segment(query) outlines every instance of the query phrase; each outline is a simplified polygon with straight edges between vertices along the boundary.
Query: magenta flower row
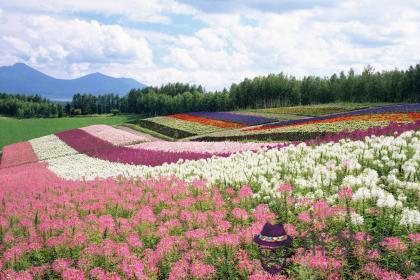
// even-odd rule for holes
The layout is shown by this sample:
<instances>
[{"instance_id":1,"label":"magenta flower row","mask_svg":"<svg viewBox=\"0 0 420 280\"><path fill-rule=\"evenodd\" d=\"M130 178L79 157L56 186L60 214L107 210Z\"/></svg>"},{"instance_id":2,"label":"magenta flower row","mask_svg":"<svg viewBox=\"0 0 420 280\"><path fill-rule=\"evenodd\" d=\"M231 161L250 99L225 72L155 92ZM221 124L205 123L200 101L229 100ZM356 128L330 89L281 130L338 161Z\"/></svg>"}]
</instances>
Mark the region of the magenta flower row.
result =
<instances>
[{"instance_id":1,"label":"magenta flower row","mask_svg":"<svg viewBox=\"0 0 420 280\"><path fill-rule=\"evenodd\" d=\"M121 147L114 146L110 143L94 136L80 129L71 130L57 133L55 134L68 145L80 153L83 153L92 157L115 162L138 165L157 166L167 163L175 163L182 159L183 160L197 160L211 157L215 154L204 152L174 152L166 151L148 150L139 148ZM217 156L229 156L231 153L218 153Z\"/></svg>"}]
</instances>

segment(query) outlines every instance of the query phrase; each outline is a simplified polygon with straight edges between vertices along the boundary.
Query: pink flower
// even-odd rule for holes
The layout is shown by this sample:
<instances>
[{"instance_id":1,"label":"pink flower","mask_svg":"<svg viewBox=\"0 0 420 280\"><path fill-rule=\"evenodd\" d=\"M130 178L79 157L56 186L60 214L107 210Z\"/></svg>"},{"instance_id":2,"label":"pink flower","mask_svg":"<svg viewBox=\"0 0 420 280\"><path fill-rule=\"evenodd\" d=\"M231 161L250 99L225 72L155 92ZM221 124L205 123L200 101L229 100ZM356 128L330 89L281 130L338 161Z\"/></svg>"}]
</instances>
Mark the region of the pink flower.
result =
<instances>
[{"instance_id":1,"label":"pink flower","mask_svg":"<svg viewBox=\"0 0 420 280\"><path fill-rule=\"evenodd\" d=\"M310 214L307 212L301 212L303 213L299 213L298 218L298 220L309 223L312 221Z\"/></svg>"},{"instance_id":2,"label":"pink flower","mask_svg":"<svg viewBox=\"0 0 420 280\"><path fill-rule=\"evenodd\" d=\"M172 266L168 279L169 280L174 280L183 279L187 279L187 274L189 269L189 265L187 261L183 259L182 259L178 261Z\"/></svg>"},{"instance_id":3,"label":"pink flower","mask_svg":"<svg viewBox=\"0 0 420 280\"><path fill-rule=\"evenodd\" d=\"M208 234L206 230L200 228L198 229L192 230L185 232L185 237L189 239L193 239L197 240L204 239L207 235Z\"/></svg>"},{"instance_id":4,"label":"pink flower","mask_svg":"<svg viewBox=\"0 0 420 280\"><path fill-rule=\"evenodd\" d=\"M55 272L60 273L61 273L66 269L72 264L72 261L65 259L62 258L54 260L51 266L51 267Z\"/></svg>"},{"instance_id":5,"label":"pink flower","mask_svg":"<svg viewBox=\"0 0 420 280\"><path fill-rule=\"evenodd\" d=\"M392 271L388 271L382 268L375 264L372 263L368 264L364 267L364 273L368 275L370 275L376 278L376 279L391 280L404 280L404 279L401 275L397 273Z\"/></svg>"},{"instance_id":6,"label":"pink flower","mask_svg":"<svg viewBox=\"0 0 420 280\"><path fill-rule=\"evenodd\" d=\"M215 272L214 266L196 262L192 264L190 270L191 276L195 277L199 279L204 279L209 278L213 276Z\"/></svg>"},{"instance_id":7,"label":"pink flower","mask_svg":"<svg viewBox=\"0 0 420 280\"><path fill-rule=\"evenodd\" d=\"M241 198L245 198L252 197L253 193L253 192L250 186L243 186L239 191L239 195L237 195Z\"/></svg>"},{"instance_id":8,"label":"pink flower","mask_svg":"<svg viewBox=\"0 0 420 280\"><path fill-rule=\"evenodd\" d=\"M247 220L248 218L248 214L246 210L244 209L238 208L234 208L232 211L232 215L238 220Z\"/></svg>"},{"instance_id":9,"label":"pink flower","mask_svg":"<svg viewBox=\"0 0 420 280\"><path fill-rule=\"evenodd\" d=\"M235 192L235 190L231 187L225 189L226 194L231 195L233 195Z\"/></svg>"},{"instance_id":10,"label":"pink flower","mask_svg":"<svg viewBox=\"0 0 420 280\"><path fill-rule=\"evenodd\" d=\"M346 188L341 188L339 192L339 197L342 199L351 199L353 194L352 191L353 190L349 187L344 187Z\"/></svg>"},{"instance_id":11,"label":"pink flower","mask_svg":"<svg viewBox=\"0 0 420 280\"><path fill-rule=\"evenodd\" d=\"M68 280L76 280L85 279L85 273L81 270L72 268L68 268L64 270L62 274L63 279Z\"/></svg>"},{"instance_id":12,"label":"pink flower","mask_svg":"<svg viewBox=\"0 0 420 280\"><path fill-rule=\"evenodd\" d=\"M416 244L420 243L420 233L410 233L412 234L408 234L408 237L411 241L412 242Z\"/></svg>"},{"instance_id":13,"label":"pink flower","mask_svg":"<svg viewBox=\"0 0 420 280\"><path fill-rule=\"evenodd\" d=\"M280 185L278 189L279 191L279 192L283 193L284 192L290 192L288 193L292 192L292 185L289 183L284 183Z\"/></svg>"},{"instance_id":14,"label":"pink flower","mask_svg":"<svg viewBox=\"0 0 420 280\"><path fill-rule=\"evenodd\" d=\"M238 235L231 234L225 233L223 233L219 235L212 238L214 239L211 240L211 244L215 246L227 245L234 246L238 246L240 243L240 236Z\"/></svg>"},{"instance_id":15,"label":"pink flower","mask_svg":"<svg viewBox=\"0 0 420 280\"><path fill-rule=\"evenodd\" d=\"M285 226L284 227L287 234L293 237L298 235L298 233L296 229L292 224L288 223L283 225Z\"/></svg>"},{"instance_id":16,"label":"pink flower","mask_svg":"<svg viewBox=\"0 0 420 280\"><path fill-rule=\"evenodd\" d=\"M392 237L387 237L379 244L391 251L398 252L402 252L406 250L407 248L406 244L399 239L400 238Z\"/></svg>"},{"instance_id":17,"label":"pink flower","mask_svg":"<svg viewBox=\"0 0 420 280\"><path fill-rule=\"evenodd\" d=\"M99 267L96 267L90 270L90 276L93 278L100 280L105 280L106 278L106 273L103 269Z\"/></svg>"},{"instance_id":18,"label":"pink flower","mask_svg":"<svg viewBox=\"0 0 420 280\"><path fill-rule=\"evenodd\" d=\"M268 205L264 204L259 204L255 209L255 210L253 214L254 218L258 221L264 221L264 222L273 220L275 218L275 214L270 211Z\"/></svg>"},{"instance_id":19,"label":"pink flower","mask_svg":"<svg viewBox=\"0 0 420 280\"><path fill-rule=\"evenodd\" d=\"M318 200L320 201L316 201L313 206L314 217L320 219L324 219L330 216L331 216L332 212L331 209L328 204L325 200Z\"/></svg>"},{"instance_id":20,"label":"pink flower","mask_svg":"<svg viewBox=\"0 0 420 280\"><path fill-rule=\"evenodd\" d=\"M143 246L143 244L138 235L131 233L133 234L129 234L126 239L127 242L130 247L135 247L142 248Z\"/></svg>"}]
</instances>

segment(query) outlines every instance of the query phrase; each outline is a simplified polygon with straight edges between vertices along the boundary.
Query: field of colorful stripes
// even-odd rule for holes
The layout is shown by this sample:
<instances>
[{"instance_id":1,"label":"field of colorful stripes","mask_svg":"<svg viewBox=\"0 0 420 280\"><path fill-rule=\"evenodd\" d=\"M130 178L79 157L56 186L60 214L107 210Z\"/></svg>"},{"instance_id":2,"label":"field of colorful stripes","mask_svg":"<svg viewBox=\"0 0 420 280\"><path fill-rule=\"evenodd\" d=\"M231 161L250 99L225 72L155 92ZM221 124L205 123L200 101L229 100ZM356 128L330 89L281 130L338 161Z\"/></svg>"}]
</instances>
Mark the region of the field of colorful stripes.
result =
<instances>
[{"instance_id":1,"label":"field of colorful stripes","mask_svg":"<svg viewBox=\"0 0 420 280\"><path fill-rule=\"evenodd\" d=\"M61 141L71 148L69 154L81 153L90 157L120 163L136 165L157 166L167 163L175 163L181 160L196 160L210 158L214 156L225 157L237 152L248 151L255 151L261 148L276 148L284 146L284 143L250 143L220 142L222 143L206 142L195 143L187 142L168 142L164 141L146 142L133 145L123 146L116 146L109 142L94 136L83 129L74 129L68 131L60 132L55 134L56 137L50 137L50 141ZM53 153L56 154L67 156L62 153ZM48 146L55 146L50 142Z\"/></svg>"},{"instance_id":2,"label":"field of colorful stripes","mask_svg":"<svg viewBox=\"0 0 420 280\"><path fill-rule=\"evenodd\" d=\"M250 131L271 130L277 128L289 126L320 123L328 123L348 121L375 121L398 122L413 122L420 119L420 106L419 102L414 104L396 105L374 108L358 110L310 118L303 119L289 120L272 123L253 128L246 128L242 131Z\"/></svg>"},{"instance_id":3,"label":"field of colorful stripes","mask_svg":"<svg viewBox=\"0 0 420 280\"><path fill-rule=\"evenodd\" d=\"M261 116L240 114L228 112L191 112L184 115L192 116L196 117L227 122L239 124L248 126L253 125L257 125L276 121L276 119Z\"/></svg>"}]
</instances>

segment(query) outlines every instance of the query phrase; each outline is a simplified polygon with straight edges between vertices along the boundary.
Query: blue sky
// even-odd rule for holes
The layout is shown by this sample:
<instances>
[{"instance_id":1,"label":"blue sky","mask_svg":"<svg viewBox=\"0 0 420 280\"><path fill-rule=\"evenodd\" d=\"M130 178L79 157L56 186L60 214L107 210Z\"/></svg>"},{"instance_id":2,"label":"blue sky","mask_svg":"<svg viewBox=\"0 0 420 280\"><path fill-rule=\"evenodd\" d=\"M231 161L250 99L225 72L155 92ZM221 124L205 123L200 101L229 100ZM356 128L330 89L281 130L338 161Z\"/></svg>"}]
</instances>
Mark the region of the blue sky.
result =
<instances>
[{"instance_id":1,"label":"blue sky","mask_svg":"<svg viewBox=\"0 0 420 280\"><path fill-rule=\"evenodd\" d=\"M146 84L153 85L179 81L201 84L210 90L221 89L244 79L266 74L282 72L300 77L311 74L323 76L353 67L358 73L368 64L379 70L407 67L420 61L420 1L369 0L363 1L285 0L156 0L142 1L122 0L118 1L98 0L47 0L39 1L17 0L0 0L0 65L8 65L18 62L23 62L51 75L62 78L72 78L93 72L100 72L114 76L132 77Z\"/></svg>"}]
</instances>

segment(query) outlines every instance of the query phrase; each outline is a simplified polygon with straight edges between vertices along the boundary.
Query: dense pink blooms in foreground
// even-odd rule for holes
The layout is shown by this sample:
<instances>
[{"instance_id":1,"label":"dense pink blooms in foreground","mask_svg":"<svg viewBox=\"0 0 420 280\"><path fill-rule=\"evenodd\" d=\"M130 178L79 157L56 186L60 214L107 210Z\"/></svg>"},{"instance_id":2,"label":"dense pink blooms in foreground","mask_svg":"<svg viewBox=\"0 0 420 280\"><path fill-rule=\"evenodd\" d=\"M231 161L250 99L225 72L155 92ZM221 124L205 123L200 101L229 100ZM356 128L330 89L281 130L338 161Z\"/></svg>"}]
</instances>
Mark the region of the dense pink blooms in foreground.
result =
<instances>
[{"instance_id":1,"label":"dense pink blooms in foreground","mask_svg":"<svg viewBox=\"0 0 420 280\"><path fill-rule=\"evenodd\" d=\"M0 223L3 239L0 249L1 255L2 279L31 279L37 275L41 277L47 273L57 275L67 279L79 279L90 276L99 279L149 279L163 273L170 279L205 279L215 277L217 268L226 261L215 259L209 262L210 253L227 247L232 254L244 246L252 245L252 238L266 221L271 221L276 216L264 205L257 205L245 197L253 193L244 187L241 195L236 191L224 198L218 189L202 188L203 182L198 181L190 184L176 178L166 178L146 180L125 180L118 182L111 180L84 182L65 181L58 178L41 163L16 167L12 173L10 169L0 169L0 197L3 202L0 208ZM241 263L240 273L251 274L256 273L265 274L258 265L245 266ZM41 254L44 260L52 257L52 261L41 261L41 265L27 263L28 257ZM236 197L239 202L234 206L227 203L227 199ZM72 259L70 255L77 252L78 258ZM162 262L167 264L165 270L161 266ZM22 267L19 272L12 269L18 267ZM23 236L18 232L28 232ZM249 210L255 208L254 214ZM235 217L227 213L234 213Z\"/></svg>"},{"instance_id":2,"label":"dense pink blooms in foreground","mask_svg":"<svg viewBox=\"0 0 420 280\"><path fill-rule=\"evenodd\" d=\"M0 247L1 259L1 279L26 279L43 278L46 274L67 279L152 279L158 277L169 279L205 279L222 278L229 271L234 277L248 279L288 279L285 275L270 276L262 270L253 238L259 232L266 221L273 222L283 211L275 213L268 206L255 200L250 185L237 188L207 188L205 180L198 180L188 183L177 178L100 180L86 182L66 181L56 177L43 163L33 163L12 168L0 168L0 196L2 203L0 207L0 224L2 239ZM345 211L344 206L331 206L324 200L299 199L296 204L300 209L291 216L285 226L287 233L294 238L294 253L287 261L287 269L310 271L323 279L343 279L343 268L346 264L346 248L339 245L339 236L328 233L325 223L332 219L342 220ZM372 238L364 232L355 232L353 249L357 258L363 258L366 265L356 273L362 278L367 276L379 279L405 279L400 273L386 269L377 263L384 255L379 251L365 248L367 242L372 242ZM386 237L378 244L386 254L403 254L418 243L418 233L408 234L408 241L393 237ZM305 242L310 242L312 233L321 240L306 249ZM294 187L285 183L282 187L286 194ZM407 279L418 279L418 274L407 274ZM343 240L350 240L350 234L344 230ZM329 247L334 243L332 252L321 245ZM291 210L296 205L286 204ZM344 197L351 196L346 190ZM282 197L277 203L284 203ZM414 265L407 260L407 266Z\"/></svg>"}]
</instances>

